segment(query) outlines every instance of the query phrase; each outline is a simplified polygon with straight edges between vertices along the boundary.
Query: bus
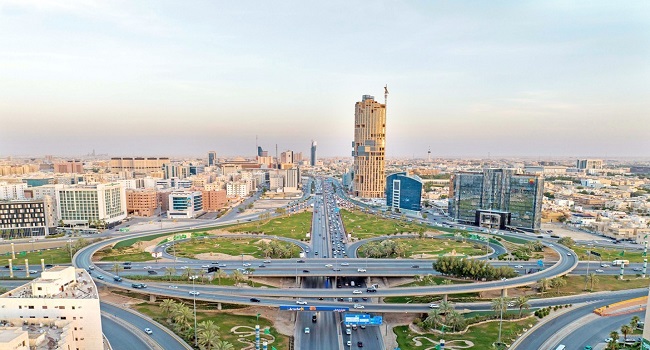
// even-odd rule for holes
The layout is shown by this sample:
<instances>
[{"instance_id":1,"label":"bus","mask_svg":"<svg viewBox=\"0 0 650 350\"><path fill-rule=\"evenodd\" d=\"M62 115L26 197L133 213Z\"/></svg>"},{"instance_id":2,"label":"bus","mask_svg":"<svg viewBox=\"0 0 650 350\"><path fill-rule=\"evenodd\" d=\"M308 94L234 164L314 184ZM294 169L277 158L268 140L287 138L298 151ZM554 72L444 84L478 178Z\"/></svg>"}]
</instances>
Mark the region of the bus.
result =
<instances>
[{"instance_id":1,"label":"bus","mask_svg":"<svg viewBox=\"0 0 650 350\"><path fill-rule=\"evenodd\" d=\"M622 260L618 259L620 260L614 260L612 263L613 266L617 266L623 264L628 265L630 264L629 260Z\"/></svg>"}]
</instances>

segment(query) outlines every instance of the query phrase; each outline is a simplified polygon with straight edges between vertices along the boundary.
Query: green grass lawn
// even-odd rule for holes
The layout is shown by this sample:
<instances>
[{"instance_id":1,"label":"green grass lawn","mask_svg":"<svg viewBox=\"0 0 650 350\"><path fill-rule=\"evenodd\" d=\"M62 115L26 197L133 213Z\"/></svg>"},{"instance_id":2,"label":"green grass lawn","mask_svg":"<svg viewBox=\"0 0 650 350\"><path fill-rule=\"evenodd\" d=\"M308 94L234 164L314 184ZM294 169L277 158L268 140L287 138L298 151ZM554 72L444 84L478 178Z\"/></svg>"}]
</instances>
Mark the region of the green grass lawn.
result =
<instances>
[{"instance_id":1,"label":"green grass lawn","mask_svg":"<svg viewBox=\"0 0 650 350\"><path fill-rule=\"evenodd\" d=\"M312 212L302 212L295 214L271 219L264 222L256 222L237 225L226 228L225 230L231 232L247 232L264 233L267 235L271 235L290 238L300 240L306 240L306 234L311 231Z\"/></svg>"},{"instance_id":2,"label":"green grass lawn","mask_svg":"<svg viewBox=\"0 0 650 350\"><path fill-rule=\"evenodd\" d=\"M250 255L256 258L265 258L264 254L260 247L260 243L261 239L253 238L244 238L216 237L216 238L192 240L185 242L179 243L175 245L175 251L176 256L190 258L195 258L196 254L209 253L218 253L225 254L237 257L241 254ZM292 257L298 257L301 250L299 247L290 243L289 242L275 242L292 250ZM168 252L174 252L171 248Z\"/></svg>"},{"instance_id":3,"label":"green grass lawn","mask_svg":"<svg viewBox=\"0 0 650 350\"><path fill-rule=\"evenodd\" d=\"M457 254L463 256L476 256L485 254L485 245L481 245L477 243L457 241L451 238L445 239L428 239L424 238L410 239L402 239L396 238L394 241L404 243L407 247L406 257L419 258L436 258L441 255L450 254L453 250ZM358 250L359 257L364 257L362 247Z\"/></svg>"},{"instance_id":4,"label":"green grass lawn","mask_svg":"<svg viewBox=\"0 0 650 350\"><path fill-rule=\"evenodd\" d=\"M594 283L594 292L605 291L615 291L628 289L647 288L650 283L650 280L646 279L637 278L634 276L626 275L624 280L619 280L618 276L608 275L598 275L598 283ZM568 295L585 293L585 279L584 275L570 275L565 278L567 282L566 286L559 288L560 295ZM557 296L556 289L552 289L548 293L544 293L545 296L550 297ZM587 288L591 287L589 284Z\"/></svg>"},{"instance_id":5,"label":"green grass lawn","mask_svg":"<svg viewBox=\"0 0 650 350\"><path fill-rule=\"evenodd\" d=\"M470 327L467 333L458 335L452 334L443 335L448 349L453 344L455 340L465 340L473 343L473 346L466 349L478 350L495 349L492 345L498 338L499 321L494 321ZM425 334L421 335L412 333L407 326L399 326L392 329L396 335L399 347L403 350L423 350L433 348L442 337L442 335L438 333ZM504 321L502 327L502 341L508 344L512 344L519 334L523 333L523 329L529 329L538 321L534 318L527 319L514 322ZM417 347L414 338L423 344ZM464 345L463 342L456 342L455 345ZM436 342L432 342L424 338L428 338Z\"/></svg>"},{"instance_id":6,"label":"green grass lawn","mask_svg":"<svg viewBox=\"0 0 650 350\"><path fill-rule=\"evenodd\" d=\"M623 249L594 248L587 248L579 246L574 246L573 249L578 255L580 260L587 261L588 257L587 251L589 250L600 253L602 261L610 264L614 260L620 259L623 260L628 260L633 263L642 263L643 261L642 250L628 250L624 251ZM590 261L597 261L598 257L591 254ZM619 255L624 252L623 256Z\"/></svg>"},{"instance_id":7,"label":"green grass lawn","mask_svg":"<svg viewBox=\"0 0 650 350\"><path fill-rule=\"evenodd\" d=\"M231 343L237 350L245 348L248 343L240 342L240 338L255 342L255 325L260 325L261 330L270 327L270 335L265 335L263 330L260 339L269 341L269 350L273 345L279 350L289 348L289 337L281 334L276 330L268 319L264 318L259 318L259 320L254 316L237 315L229 312L219 311L212 311L200 309L197 312L197 322L201 322L205 320L211 320L220 327L220 334L222 339ZM134 309L149 316L171 329L174 329L167 321L167 317L164 316L158 304L146 303L140 303ZM240 327L237 329L233 328Z\"/></svg>"},{"instance_id":8,"label":"green grass lawn","mask_svg":"<svg viewBox=\"0 0 650 350\"><path fill-rule=\"evenodd\" d=\"M171 276L165 276L163 271L158 275L129 275L129 279L130 279L148 282L154 282L176 284L187 284L191 285L192 281L182 276L177 275ZM235 286L235 280L229 277L220 279L214 278L211 282L207 273L202 280L200 272L196 271L196 275L200 276L195 281L196 285L205 285L207 284L223 286ZM276 287L262 283L247 280L244 283L254 287L259 287L276 288Z\"/></svg>"},{"instance_id":9,"label":"green grass lawn","mask_svg":"<svg viewBox=\"0 0 650 350\"><path fill-rule=\"evenodd\" d=\"M62 248L53 248L53 249L38 251L40 252L26 252L23 254L16 252L16 259L12 260L14 265L20 265L24 266L24 259L28 259L30 265L40 265L40 259L45 259L45 264L59 264L70 263L71 261L69 252ZM12 258L11 257L11 253L7 253L2 255L3 266L8 264L8 259Z\"/></svg>"},{"instance_id":10,"label":"green grass lawn","mask_svg":"<svg viewBox=\"0 0 650 350\"><path fill-rule=\"evenodd\" d=\"M112 247L115 249L121 248L130 247L137 242L144 241L150 241L160 237L168 236L174 234L167 233L163 233L165 234L158 234L139 237L136 237L122 241L118 242Z\"/></svg>"},{"instance_id":11,"label":"green grass lawn","mask_svg":"<svg viewBox=\"0 0 650 350\"><path fill-rule=\"evenodd\" d=\"M380 235L384 235L397 233L410 232L419 233L427 231L435 231L436 229L421 224L409 222L404 222L393 219L388 219L358 211L350 211L342 209L340 213L345 227L346 233L352 234L356 238L362 239Z\"/></svg>"},{"instance_id":12,"label":"green grass lawn","mask_svg":"<svg viewBox=\"0 0 650 350\"><path fill-rule=\"evenodd\" d=\"M436 302L442 300L443 295L424 295L422 296L403 296L385 297L383 302L390 303L425 303ZM461 294L457 294L449 295L449 300L459 300L474 299L478 298L478 293L465 293ZM436 276L432 276L431 279L435 284L439 285L443 284L443 281L449 281L453 284L460 284L473 283L470 281L464 281L454 280ZM429 281L422 280L416 281L397 286L397 288L402 287L427 286L433 285L428 282Z\"/></svg>"}]
</instances>

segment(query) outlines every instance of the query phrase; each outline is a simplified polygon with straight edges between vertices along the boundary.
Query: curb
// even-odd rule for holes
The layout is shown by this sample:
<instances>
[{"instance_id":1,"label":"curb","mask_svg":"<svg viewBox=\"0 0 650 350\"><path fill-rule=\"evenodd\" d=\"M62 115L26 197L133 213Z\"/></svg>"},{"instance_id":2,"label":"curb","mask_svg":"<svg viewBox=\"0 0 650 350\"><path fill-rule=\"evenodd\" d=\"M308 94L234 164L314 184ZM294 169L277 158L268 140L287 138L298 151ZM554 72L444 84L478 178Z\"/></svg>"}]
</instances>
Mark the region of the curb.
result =
<instances>
[{"instance_id":1,"label":"curb","mask_svg":"<svg viewBox=\"0 0 650 350\"><path fill-rule=\"evenodd\" d=\"M194 349L181 338L163 325L154 320L148 316L140 313L129 308L125 308L117 304L111 302L103 301L101 303L105 303L131 313L136 316L146 320L152 323L175 339L188 350Z\"/></svg>"},{"instance_id":2,"label":"curb","mask_svg":"<svg viewBox=\"0 0 650 350\"><path fill-rule=\"evenodd\" d=\"M560 312L554 313L552 317L546 317L539 322L529 330L520 337L514 341L509 350L515 350L520 344L522 342L535 331L556 318L577 308L581 307L595 303L595 301L591 302L577 304L573 304L573 307L567 309L565 308Z\"/></svg>"},{"instance_id":3,"label":"curb","mask_svg":"<svg viewBox=\"0 0 650 350\"><path fill-rule=\"evenodd\" d=\"M111 314L106 312L101 312L101 315L111 319L117 323L121 324L125 329L134 335L138 338L143 340L148 345L150 349L156 349L165 350L157 342L149 337L143 332L141 331L133 325L127 322L122 319Z\"/></svg>"}]
</instances>

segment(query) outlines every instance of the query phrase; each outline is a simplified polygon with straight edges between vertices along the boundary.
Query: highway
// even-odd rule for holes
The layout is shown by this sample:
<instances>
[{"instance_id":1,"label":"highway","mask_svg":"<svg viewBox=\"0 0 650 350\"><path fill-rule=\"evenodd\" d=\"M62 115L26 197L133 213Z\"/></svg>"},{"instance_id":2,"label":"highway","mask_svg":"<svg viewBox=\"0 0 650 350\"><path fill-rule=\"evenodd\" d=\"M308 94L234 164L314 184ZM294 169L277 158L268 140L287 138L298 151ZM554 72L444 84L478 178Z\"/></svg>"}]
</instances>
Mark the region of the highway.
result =
<instances>
[{"instance_id":1,"label":"highway","mask_svg":"<svg viewBox=\"0 0 650 350\"><path fill-rule=\"evenodd\" d=\"M102 325L102 331L111 345L113 349L150 349L151 347L127 327L123 326L120 322L116 322L113 318L102 315L101 319Z\"/></svg>"}]
</instances>

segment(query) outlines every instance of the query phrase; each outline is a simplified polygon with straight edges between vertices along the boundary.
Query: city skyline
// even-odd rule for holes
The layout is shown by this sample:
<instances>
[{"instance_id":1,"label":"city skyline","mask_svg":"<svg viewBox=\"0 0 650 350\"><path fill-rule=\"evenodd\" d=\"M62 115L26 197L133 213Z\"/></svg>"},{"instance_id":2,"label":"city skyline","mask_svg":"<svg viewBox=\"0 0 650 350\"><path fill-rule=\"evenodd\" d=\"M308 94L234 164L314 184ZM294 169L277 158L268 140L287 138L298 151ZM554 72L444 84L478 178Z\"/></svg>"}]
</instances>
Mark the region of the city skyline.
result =
<instances>
[{"instance_id":1,"label":"city skyline","mask_svg":"<svg viewBox=\"0 0 650 350\"><path fill-rule=\"evenodd\" d=\"M386 158L408 157L425 158L430 147L432 158L506 156L539 157L647 157L650 143L645 125L649 107L650 24L646 2L565 4L561 2L495 4L410 2L397 4L382 2L366 6L345 3L309 4L298 2L239 4L202 3L191 8L172 2L111 3L76 1L7 1L0 5L0 31L12 34L0 36L2 73L0 113L0 156L53 154L75 156L93 149L115 156L151 155L190 156L216 150L219 156L254 155L256 134L262 148L308 152L311 139L318 140L319 157L348 156L354 120L354 104L364 94L380 96L386 83L392 91L387 125Z\"/></svg>"}]
</instances>

